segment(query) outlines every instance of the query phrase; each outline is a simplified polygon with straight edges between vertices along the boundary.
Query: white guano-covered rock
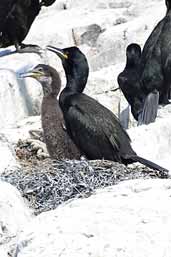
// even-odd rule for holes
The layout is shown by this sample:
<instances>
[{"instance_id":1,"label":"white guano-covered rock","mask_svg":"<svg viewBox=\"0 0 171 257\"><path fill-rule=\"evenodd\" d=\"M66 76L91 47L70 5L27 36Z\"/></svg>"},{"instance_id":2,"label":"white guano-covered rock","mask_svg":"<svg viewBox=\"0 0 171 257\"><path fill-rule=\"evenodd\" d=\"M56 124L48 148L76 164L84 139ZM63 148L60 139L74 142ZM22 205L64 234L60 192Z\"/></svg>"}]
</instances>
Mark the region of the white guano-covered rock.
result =
<instances>
[{"instance_id":1,"label":"white guano-covered rock","mask_svg":"<svg viewBox=\"0 0 171 257\"><path fill-rule=\"evenodd\" d=\"M41 214L32 221L21 237L18 243L16 257L55 257L59 256L64 257L79 257L81 256L86 257L90 256L97 257L147 257L151 256L160 257L170 257L171 245L171 180L147 180L143 181L139 180L123 182L119 185L100 190L94 195L86 199L75 200L61 206L55 210Z\"/></svg>"},{"instance_id":2,"label":"white guano-covered rock","mask_svg":"<svg viewBox=\"0 0 171 257\"><path fill-rule=\"evenodd\" d=\"M0 125L0 129L8 127L15 126L17 122L30 115L40 114L40 105L42 97L42 92L41 85L34 80L30 79L24 80L19 78L19 74L23 72L36 65L36 61L31 63L28 58L28 62L26 64L26 60L15 56L12 58L9 56L5 57L1 57L0 66ZM31 55L30 58L31 60Z\"/></svg>"},{"instance_id":3,"label":"white guano-covered rock","mask_svg":"<svg viewBox=\"0 0 171 257\"><path fill-rule=\"evenodd\" d=\"M128 132L132 141L132 145L137 154L158 164L166 168L171 172L171 157L170 159L171 153L171 121L170 117L171 113L171 109L170 105L168 105L160 110L159 109L158 117L155 122L148 125L144 125L137 127L132 128L128 130Z\"/></svg>"},{"instance_id":4,"label":"white guano-covered rock","mask_svg":"<svg viewBox=\"0 0 171 257\"><path fill-rule=\"evenodd\" d=\"M9 143L8 140L4 134L2 133L0 133L0 175L6 169L8 168L9 169L17 165L17 162L16 162L14 149L10 141Z\"/></svg>"},{"instance_id":5,"label":"white guano-covered rock","mask_svg":"<svg viewBox=\"0 0 171 257\"><path fill-rule=\"evenodd\" d=\"M0 247L0 253L4 252L5 253L12 250L11 247L15 248L14 245L16 243L18 235L20 234L26 224L31 220L32 216L31 212L26 205L19 192L16 188L9 184L5 182L0 181ZM0 255L0 256L4 257L4 255Z\"/></svg>"},{"instance_id":6,"label":"white guano-covered rock","mask_svg":"<svg viewBox=\"0 0 171 257\"><path fill-rule=\"evenodd\" d=\"M125 51L127 44L134 42L140 43L142 46L156 24L165 14L166 8L163 0L141 1L129 1L119 0L115 1L107 0L108 1L100 0L96 1L92 0L75 1L71 0L61 0L55 2L52 6L42 9L40 13L33 23L24 43L38 44L42 47L51 44L57 47L68 47L76 44L86 55L90 66L90 73L98 71L97 79L97 83L91 83L90 95L94 97L108 107L117 114L118 106L120 97L117 93L107 94L104 92L110 88L118 86L116 79L118 75L123 69L124 65L117 69L122 62L125 63ZM15 124L22 119L28 116L40 113L40 105L42 94L41 87L33 79L17 80L18 73L28 69L40 63L50 64L57 69L62 77L64 77L63 69L59 59L55 54L50 53L46 53L43 58L35 54L11 54L3 57L4 54L8 54L14 51L14 47L0 50L0 87L0 109L4 111L0 113L0 128ZM111 98L114 104L106 104L106 102L111 102ZM104 74L102 68L105 68L107 72ZM103 96L97 96L103 91ZM111 83L114 78L115 84Z\"/></svg>"},{"instance_id":7,"label":"white guano-covered rock","mask_svg":"<svg viewBox=\"0 0 171 257\"><path fill-rule=\"evenodd\" d=\"M0 129L0 174L4 172L6 168L8 170L12 169L16 169L14 168L20 165L16 156L16 146L19 140L23 140L30 139L31 137L30 131L41 130L41 125L40 116L31 116L31 117L24 119L21 121L16 123L14 127L13 128L9 127L9 128Z\"/></svg>"}]
</instances>

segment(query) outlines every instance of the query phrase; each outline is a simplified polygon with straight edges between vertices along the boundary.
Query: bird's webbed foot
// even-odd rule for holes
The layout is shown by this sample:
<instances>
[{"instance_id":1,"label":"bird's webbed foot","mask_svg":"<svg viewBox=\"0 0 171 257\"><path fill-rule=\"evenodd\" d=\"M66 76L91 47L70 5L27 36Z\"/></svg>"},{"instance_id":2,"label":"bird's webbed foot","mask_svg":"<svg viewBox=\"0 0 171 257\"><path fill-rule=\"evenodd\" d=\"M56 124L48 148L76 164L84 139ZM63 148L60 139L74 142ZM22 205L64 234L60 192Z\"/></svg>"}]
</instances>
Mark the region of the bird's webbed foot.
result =
<instances>
[{"instance_id":1,"label":"bird's webbed foot","mask_svg":"<svg viewBox=\"0 0 171 257\"><path fill-rule=\"evenodd\" d=\"M33 130L29 130L29 133L32 139L39 140L43 142L44 140L43 131L41 130L37 130L39 129L35 130L31 129Z\"/></svg>"},{"instance_id":2,"label":"bird's webbed foot","mask_svg":"<svg viewBox=\"0 0 171 257\"><path fill-rule=\"evenodd\" d=\"M41 140L31 139L27 139L27 143L29 143L31 148L33 152L36 151L36 153L37 157L41 159L44 158L48 158L49 156L46 146L46 144L45 143L40 141Z\"/></svg>"}]
</instances>

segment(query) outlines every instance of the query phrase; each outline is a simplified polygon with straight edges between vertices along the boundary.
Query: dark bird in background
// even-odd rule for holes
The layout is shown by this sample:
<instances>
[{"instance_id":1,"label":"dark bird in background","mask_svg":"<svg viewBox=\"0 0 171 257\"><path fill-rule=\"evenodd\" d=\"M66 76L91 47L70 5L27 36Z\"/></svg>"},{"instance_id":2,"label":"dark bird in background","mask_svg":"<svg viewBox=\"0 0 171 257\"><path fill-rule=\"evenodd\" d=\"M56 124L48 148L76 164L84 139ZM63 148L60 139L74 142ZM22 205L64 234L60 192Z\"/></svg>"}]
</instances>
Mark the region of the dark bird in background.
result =
<instances>
[{"instance_id":1,"label":"dark bird in background","mask_svg":"<svg viewBox=\"0 0 171 257\"><path fill-rule=\"evenodd\" d=\"M146 95L144 91L143 92L142 84L140 80L140 73L141 53L141 49L140 45L133 43L129 45L128 44L126 51L126 65L123 71L119 74L117 79L118 81L119 86L126 99L130 105L131 107L131 111L134 118L138 121L138 125L144 124L148 124L155 121L157 115L158 103L158 97L159 99L158 93L156 90Z\"/></svg>"},{"instance_id":2,"label":"dark bird in background","mask_svg":"<svg viewBox=\"0 0 171 257\"><path fill-rule=\"evenodd\" d=\"M169 99L171 83L171 25L171 0L166 0L165 3L166 3L167 11L165 16L156 26L150 35L145 44L142 53L141 60L140 75L140 79L142 84L142 88L146 95L155 90L159 91L159 104L169 104L168 98Z\"/></svg>"},{"instance_id":3,"label":"dark bird in background","mask_svg":"<svg viewBox=\"0 0 171 257\"><path fill-rule=\"evenodd\" d=\"M80 159L80 152L70 138L67 133L63 126L64 125L64 121L62 112L59 106L59 103L57 99L61 86L61 81L58 73L55 69L50 66L43 64L39 64L32 70L22 74L20 74L20 77L31 77L37 80L41 84L43 91L43 98L41 108L41 118L44 137L45 141L50 157L57 159Z\"/></svg>"},{"instance_id":4,"label":"dark bird in background","mask_svg":"<svg viewBox=\"0 0 171 257\"><path fill-rule=\"evenodd\" d=\"M3 48L13 45L15 45L16 51L21 53L28 52L36 52L36 53L40 51L40 47L39 47L35 45L26 45L21 42L24 40L28 33L33 22L40 11L42 6L48 6L52 5L55 1L56 0L42 0L40 3L40 0L0 0L0 47Z\"/></svg>"},{"instance_id":5,"label":"dark bird in background","mask_svg":"<svg viewBox=\"0 0 171 257\"><path fill-rule=\"evenodd\" d=\"M67 81L66 86L61 93L59 99L59 103L63 112L66 128L69 135L80 150L89 159L104 159L126 164L132 163L137 161L151 168L164 172L168 172L167 170L152 162L138 156L131 147L130 139L126 131L122 127L116 116L109 110L92 98L83 93L82 93L86 85L89 73L89 69L86 57L77 47L73 47L61 49L51 46L47 46L47 49L57 54L58 57L62 60L62 64L65 71Z\"/></svg>"},{"instance_id":6,"label":"dark bird in background","mask_svg":"<svg viewBox=\"0 0 171 257\"><path fill-rule=\"evenodd\" d=\"M148 124L155 121L157 114L158 104L168 104L170 99L171 91L171 43L170 45L171 37L171 0L165 0L167 11L165 16L156 26L145 43L145 44L140 57L140 49L137 44L132 44L127 47L127 62L126 66L124 70L118 77L118 83L121 89L127 100L131 106L131 110L134 117L138 122L139 125L144 124ZM134 60L133 65L130 65L130 60Z\"/></svg>"}]
</instances>

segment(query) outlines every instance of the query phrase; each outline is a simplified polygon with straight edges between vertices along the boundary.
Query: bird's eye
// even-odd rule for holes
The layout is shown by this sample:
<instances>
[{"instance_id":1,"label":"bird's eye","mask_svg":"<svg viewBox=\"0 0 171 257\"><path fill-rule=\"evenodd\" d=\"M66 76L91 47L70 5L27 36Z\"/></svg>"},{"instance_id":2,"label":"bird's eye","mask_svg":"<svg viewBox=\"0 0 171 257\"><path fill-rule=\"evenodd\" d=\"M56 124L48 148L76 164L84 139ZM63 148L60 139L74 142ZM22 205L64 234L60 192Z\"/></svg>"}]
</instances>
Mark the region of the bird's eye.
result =
<instances>
[{"instance_id":1,"label":"bird's eye","mask_svg":"<svg viewBox=\"0 0 171 257\"><path fill-rule=\"evenodd\" d=\"M43 71L42 67L39 67L38 70L39 72L43 72Z\"/></svg>"},{"instance_id":2,"label":"bird's eye","mask_svg":"<svg viewBox=\"0 0 171 257\"><path fill-rule=\"evenodd\" d=\"M69 56L69 52L67 51L66 50L65 54L68 58Z\"/></svg>"}]
</instances>

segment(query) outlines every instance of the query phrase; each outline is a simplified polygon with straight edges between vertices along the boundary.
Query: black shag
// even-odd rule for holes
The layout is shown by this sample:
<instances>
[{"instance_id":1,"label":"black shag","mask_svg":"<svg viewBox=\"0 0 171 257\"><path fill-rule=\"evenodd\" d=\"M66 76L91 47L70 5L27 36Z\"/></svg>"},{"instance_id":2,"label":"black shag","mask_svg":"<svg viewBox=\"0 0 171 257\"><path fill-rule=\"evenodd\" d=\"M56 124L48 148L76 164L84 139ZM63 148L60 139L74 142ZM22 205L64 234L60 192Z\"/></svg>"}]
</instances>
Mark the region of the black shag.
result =
<instances>
[{"instance_id":1,"label":"black shag","mask_svg":"<svg viewBox=\"0 0 171 257\"><path fill-rule=\"evenodd\" d=\"M152 162L138 156L131 147L130 139L126 131L122 127L116 116L109 110L92 98L82 93L86 85L89 73L89 69L86 57L77 47L73 47L61 49L51 46L47 46L47 49L57 54L62 61L62 64L65 71L67 81L66 86L61 93L59 99L59 103L63 112L66 127L69 135L81 151L89 159L105 159L127 164L132 163L137 161L149 167L164 172L162 171L168 172L167 170Z\"/></svg>"},{"instance_id":2,"label":"black shag","mask_svg":"<svg viewBox=\"0 0 171 257\"><path fill-rule=\"evenodd\" d=\"M137 120L140 113L142 112L145 96L141 89L141 87L139 79L139 69L141 57L141 47L137 44L129 44L126 50L126 65L123 71L118 76L118 83L120 88L131 107L131 111L133 115L133 117Z\"/></svg>"},{"instance_id":3,"label":"black shag","mask_svg":"<svg viewBox=\"0 0 171 257\"><path fill-rule=\"evenodd\" d=\"M44 137L48 152L51 157L57 159L80 159L80 152L70 138L64 128L64 121L62 112L59 106L59 103L57 99L61 86L61 81L58 73L55 69L48 65L42 64L38 64L35 68L28 72L24 73L19 76L24 77L31 77L39 81L42 86L43 92L43 98L41 108L41 117L43 132Z\"/></svg>"},{"instance_id":4,"label":"black shag","mask_svg":"<svg viewBox=\"0 0 171 257\"><path fill-rule=\"evenodd\" d=\"M141 74L140 79L142 83L142 88L146 95L154 90L159 91L159 104L168 104L169 102L168 100L170 91L171 81L171 43L170 45L171 37L171 1L166 0L165 3L166 3L167 11L165 16L156 26L150 35L145 44L142 52L141 61Z\"/></svg>"},{"instance_id":5,"label":"black shag","mask_svg":"<svg viewBox=\"0 0 171 257\"><path fill-rule=\"evenodd\" d=\"M141 49L140 45L133 43L129 45L128 44L126 51L126 65L124 69L118 76L118 82L119 86L123 93L126 99L130 105L133 116L138 122L139 125L144 124L148 124L155 121L157 115L158 103L158 94L156 91L152 92L147 95L143 92L141 80L140 82L140 73L141 53Z\"/></svg>"},{"instance_id":6,"label":"black shag","mask_svg":"<svg viewBox=\"0 0 171 257\"><path fill-rule=\"evenodd\" d=\"M40 49L41 48L35 45L26 45L21 42L24 40L28 33L33 22L40 11L42 6L49 6L55 2L55 0L42 0L40 3L40 0L1 0L0 3L0 47L3 48L13 45L15 45L17 52L39 52Z\"/></svg>"}]
</instances>

